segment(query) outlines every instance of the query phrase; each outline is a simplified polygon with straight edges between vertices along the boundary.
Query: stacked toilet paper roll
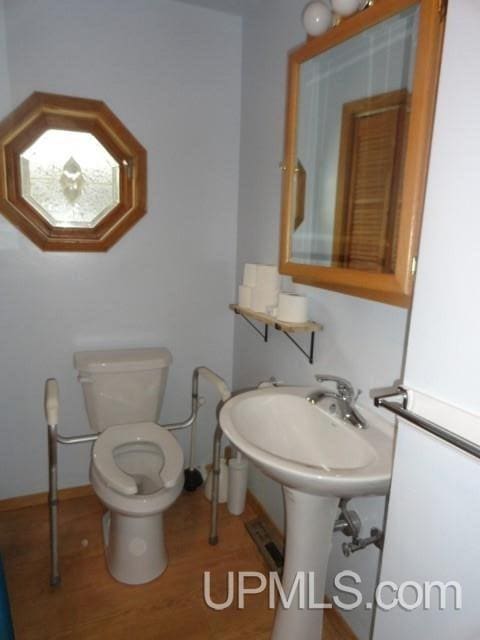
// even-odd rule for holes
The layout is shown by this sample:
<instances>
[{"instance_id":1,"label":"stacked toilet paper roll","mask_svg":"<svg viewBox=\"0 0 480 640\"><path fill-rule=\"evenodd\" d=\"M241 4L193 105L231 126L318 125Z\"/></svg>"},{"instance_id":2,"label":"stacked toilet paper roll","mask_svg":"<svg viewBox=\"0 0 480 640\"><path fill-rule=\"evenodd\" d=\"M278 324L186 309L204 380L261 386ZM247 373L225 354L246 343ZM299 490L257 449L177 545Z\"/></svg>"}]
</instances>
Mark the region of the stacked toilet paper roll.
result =
<instances>
[{"instance_id":1,"label":"stacked toilet paper roll","mask_svg":"<svg viewBox=\"0 0 480 640\"><path fill-rule=\"evenodd\" d=\"M277 315L277 320L294 323L304 323L308 321L308 300L306 296L293 293L280 293L279 297Z\"/></svg>"},{"instance_id":2,"label":"stacked toilet paper roll","mask_svg":"<svg viewBox=\"0 0 480 640\"><path fill-rule=\"evenodd\" d=\"M240 285L238 293L238 302L239 306L246 308L251 308L252 300L253 287L246 285Z\"/></svg>"},{"instance_id":3,"label":"stacked toilet paper roll","mask_svg":"<svg viewBox=\"0 0 480 640\"><path fill-rule=\"evenodd\" d=\"M255 287L257 283L257 264L247 263L244 266L243 285L250 287Z\"/></svg>"},{"instance_id":4,"label":"stacked toilet paper roll","mask_svg":"<svg viewBox=\"0 0 480 640\"><path fill-rule=\"evenodd\" d=\"M256 272L256 285L257 287L269 289L278 292L280 285L280 276L278 272L278 268L274 265L270 265L258 264Z\"/></svg>"},{"instance_id":5,"label":"stacked toilet paper roll","mask_svg":"<svg viewBox=\"0 0 480 640\"><path fill-rule=\"evenodd\" d=\"M238 299L239 306L262 313L267 313L271 308L275 308L278 303L278 297L280 286L280 277L276 265L270 265L247 263L244 268L243 284L239 286Z\"/></svg>"}]
</instances>

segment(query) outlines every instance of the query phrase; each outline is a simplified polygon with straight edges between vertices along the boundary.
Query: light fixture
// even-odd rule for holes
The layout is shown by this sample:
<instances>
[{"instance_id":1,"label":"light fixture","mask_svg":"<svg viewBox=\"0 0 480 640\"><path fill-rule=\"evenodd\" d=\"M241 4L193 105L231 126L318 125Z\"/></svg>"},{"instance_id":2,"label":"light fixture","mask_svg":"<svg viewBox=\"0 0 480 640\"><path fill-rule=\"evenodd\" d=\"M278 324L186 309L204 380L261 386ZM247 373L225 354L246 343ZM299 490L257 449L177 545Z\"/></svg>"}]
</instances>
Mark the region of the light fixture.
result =
<instances>
[{"instance_id":1,"label":"light fixture","mask_svg":"<svg viewBox=\"0 0 480 640\"><path fill-rule=\"evenodd\" d=\"M302 15L303 22L305 29L310 36L317 36L323 34L332 26L332 10L322 2L318 1L315 1L308 4L305 8Z\"/></svg>"},{"instance_id":2,"label":"light fixture","mask_svg":"<svg viewBox=\"0 0 480 640\"><path fill-rule=\"evenodd\" d=\"M318 1L310 2L305 8L302 15L303 22L305 29L310 36L318 36L324 34L331 27L339 24L343 19L374 5L375 0L322 0Z\"/></svg>"},{"instance_id":3,"label":"light fixture","mask_svg":"<svg viewBox=\"0 0 480 640\"><path fill-rule=\"evenodd\" d=\"M342 17L346 17L354 14L365 4L364 0L332 0L332 8L334 12L338 15Z\"/></svg>"}]
</instances>

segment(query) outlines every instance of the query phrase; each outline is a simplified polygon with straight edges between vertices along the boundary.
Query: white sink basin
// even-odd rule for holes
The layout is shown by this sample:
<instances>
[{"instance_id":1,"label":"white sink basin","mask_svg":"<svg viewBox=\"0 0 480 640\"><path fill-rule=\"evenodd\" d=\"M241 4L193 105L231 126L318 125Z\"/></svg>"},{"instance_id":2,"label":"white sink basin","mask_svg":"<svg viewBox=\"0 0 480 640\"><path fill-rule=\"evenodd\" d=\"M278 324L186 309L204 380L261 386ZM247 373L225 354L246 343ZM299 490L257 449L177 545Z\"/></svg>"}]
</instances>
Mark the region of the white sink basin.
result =
<instances>
[{"instance_id":1,"label":"white sink basin","mask_svg":"<svg viewBox=\"0 0 480 640\"><path fill-rule=\"evenodd\" d=\"M393 428L374 412L362 407L361 412L367 422L367 429L359 429L337 417L337 404L334 398L325 398L316 406L307 401L307 396L318 389L292 386L260 389L234 396L221 408L220 425L231 442L265 473L283 485L286 511L286 544L282 586L287 597L301 572L308 577L304 602L323 603L327 568L334 524L337 516L339 499L358 496L386 494L390 483L393 445ZM271 639L276 640L291 640L296 637L305 640L317 640L321 637L323 610L318 607L304 607L298 593L289 607L278 605Z\"/></svg>"},{"instance_id":2,"label":"white sink basin","mask_svg":"<svg viewBox=\"0 0 480 640\"><path fill-rule=\"evenodd\" d=\"M368 424L368 429L359 429L330 413L328 409L308 402L305 397L313 390L305 387L273 387L244 393L234 397L223 406L220 415L220 422L224 432L234 445L271 477L286 486L316 495L344 497L385 494L388 490L391 474L393 429L372 411L361 409ZM329 398L326 404L333 409L336 400Z\"/></svg>"}]
</instances>

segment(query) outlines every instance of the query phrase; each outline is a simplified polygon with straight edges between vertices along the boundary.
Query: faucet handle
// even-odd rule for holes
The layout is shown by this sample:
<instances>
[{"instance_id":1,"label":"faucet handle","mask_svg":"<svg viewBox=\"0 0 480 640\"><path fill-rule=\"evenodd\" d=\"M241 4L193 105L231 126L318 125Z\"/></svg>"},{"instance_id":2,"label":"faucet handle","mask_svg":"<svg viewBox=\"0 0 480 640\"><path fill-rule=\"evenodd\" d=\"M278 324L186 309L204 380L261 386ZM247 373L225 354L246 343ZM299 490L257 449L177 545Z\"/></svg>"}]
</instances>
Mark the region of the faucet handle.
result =
<instances>
[{"instance_id":1,"label":"faucet handle","mask_svg":"<svg viewBox=\"0 0 480 640\"><path fill-rule=\"evenodd\" d=\"M353 386L347 379L337 376L326 374L316 374L315 379L319 382L332 382L336 383L339 394L346 400L352 400L354 395L354 390Z\"/></svg>"}]
</instances>

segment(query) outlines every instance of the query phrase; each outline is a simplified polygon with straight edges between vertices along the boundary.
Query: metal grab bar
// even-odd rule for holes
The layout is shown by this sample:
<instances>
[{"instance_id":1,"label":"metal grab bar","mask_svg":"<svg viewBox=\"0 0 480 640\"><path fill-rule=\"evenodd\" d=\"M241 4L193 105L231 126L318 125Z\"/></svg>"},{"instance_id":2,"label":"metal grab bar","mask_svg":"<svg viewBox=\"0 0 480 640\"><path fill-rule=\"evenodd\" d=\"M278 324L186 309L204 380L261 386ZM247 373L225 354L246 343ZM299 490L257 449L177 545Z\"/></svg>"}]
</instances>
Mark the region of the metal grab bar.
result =
<instances>
[{"instance_id":1,"label":"metal grab bar","mask_svg":"<svg viewBox=\"0 0 480 640\"><path fill-rule=\"evenodd\" d=\"M190 416L185 421L176 423L172 423L160 426L169 430L181 429L192 425L195 421L197 417L198 409L203 403L198 394L199 377L202 376L217 388L223 400L230 398L230 391L225 381L210 369L203 366L195 368L192 375L192 407Z\"/></svg>"},{"instance_id":2,"label":"metal grab bar","mask_svg":"<svg viewBox=\"0 0 480 640\"><path fill-rule=\"evenodd\" d=\"M407 421L412 423L431 434L473 456L480 459L480 445L460 436L441 426L407 409L407 403L408 399L407 390L400 386L390 392L374 397L374 403L376 407L384 408ZM402 396L402 402L393 402L388 399Z\"/></svg>"},{"instance_id":3,"label":"metal grab bar","mask_svg":"<svg viewBox=\"0 0 480 640\"><path fill-rule=\"evenodd\" d=\"M211 513L210 531L209 538L209 545L216 545L218 542L218 514L219 492L220 467L221 451L221 442L223 434L223 431L219 423L217 425L214 436L213 456L212 479Z\"/></svg>"},{"instance_id":4,"label":"metal grab bar","mask_svg":"<svg viewBox=\"0 0 480 640\"><path fill-rule=\"evenodd\" d=\"M58 553L58 453L57 444L74 444L94 441L98 438L98 434L89 434L77 436L63 436L57 432L59 411L59 390L57 381L53 379L47 379L45 387L45 399L44 404L48 433L49 490L48 494L50 539L50 557L51 563L50 584L57 587L60 583L60 575Z\"/></svg>"},{"instance_id":5,"label":"metal grab bar","mask_svg":"<svg viewBox=\"0 0 480 640\"><path fill-rule=\"evenodd\" d=\"M100 435L95 433L75 436L64 436L58 433L59 409L59 390L57 381L53 379L47 379L45 387L45 397L44 404L48 438L49 489L48 494L50 534L50 584L57 587L61 582L59 566L58 542L58 443L65 445L94 442ZM224 401L230 397L231 393L225 381L211 370L206 367L201 366L194 369L192 377L192 408L190 416L184 421L160 426L169 430L183 429L192 425L196 422L199 407L203 405L203 400L199 397L198 392L199 376L203 377L216 387ZM219 455L218 456L218 471L213 480L213 494L216 498L216 502L212 499L212 531L216 531L218 493Z\"/></svg>"},{"instance_id":6,"label":"metal grab bar","mask_svg":"<svg viewBox=\"0 0 480 640\"><path fill-rule=\"evenodd\" d=\"M193 425L196 420L198 409L202 404L198 394L199 377L201 376L215 386L220 394L222 403L227 401L231 396L231 392L224 379L219 376L209 368L201 366L194 370L192 378L192 412L189 418L183 423L174 423L166 425L161 425L165 428L173 430ZM217 424L214 437L212 479L212 488L211 511L209 542L212 546L218 543L218 509L221 443L223 432L219 424ZM190 466L192 465L193 457L193 437L191 444Z\"/></svg>"}]
</instances>

